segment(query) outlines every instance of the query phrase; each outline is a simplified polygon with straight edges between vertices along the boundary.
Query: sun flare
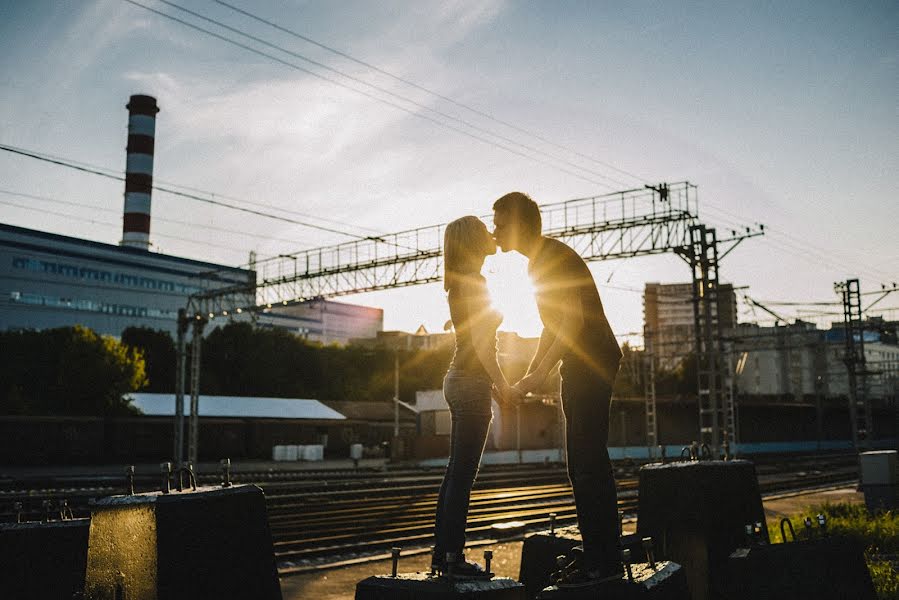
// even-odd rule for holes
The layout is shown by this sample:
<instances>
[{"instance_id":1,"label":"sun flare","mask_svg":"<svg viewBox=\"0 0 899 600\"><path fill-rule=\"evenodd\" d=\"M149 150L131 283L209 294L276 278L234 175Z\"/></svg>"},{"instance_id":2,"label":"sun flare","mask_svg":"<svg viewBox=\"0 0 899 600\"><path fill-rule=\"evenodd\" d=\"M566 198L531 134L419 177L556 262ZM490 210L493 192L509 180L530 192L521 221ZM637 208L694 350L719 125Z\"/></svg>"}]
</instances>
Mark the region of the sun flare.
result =
<instances>
[{"instance_id":1,"label":"sun flare","mask_svg":"<svg viewBox=\"0 0 899 600\"><path fill-rule=\"evenodd\" d=\"M527 259L516 253L503 253L499 252L495 255L487 257L483 271L490 294L493 307L503 315L504 319L500 327L501 331L515 332L524 337L539 337L542 326L537 309L532 285L527 273Z\"/></svg>"}]
</instances>

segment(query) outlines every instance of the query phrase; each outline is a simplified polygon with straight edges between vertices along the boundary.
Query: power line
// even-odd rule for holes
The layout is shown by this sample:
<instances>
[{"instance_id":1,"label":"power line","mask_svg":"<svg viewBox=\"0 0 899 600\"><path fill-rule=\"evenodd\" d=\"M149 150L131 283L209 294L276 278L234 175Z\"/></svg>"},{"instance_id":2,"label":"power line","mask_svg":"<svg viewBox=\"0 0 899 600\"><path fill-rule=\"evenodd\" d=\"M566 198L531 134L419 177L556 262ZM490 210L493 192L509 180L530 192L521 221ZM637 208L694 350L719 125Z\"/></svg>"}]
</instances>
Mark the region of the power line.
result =
<instances>
[{"instance_id":1,"label":"power line","mask_svg":"<svg viewBox=\"0 0 899 600\"><path fill-rule=\"evenodd\" d=\"M842 260L838 258L834 260L832 249L824 248L802 239L793 234L788 234L775 228L766 225L766 233L774 234L774 238L770 235L766 236L770 242L776 244L782 249L792 247L792 251L788 249L784 251L795 255L796 251L802 252L813 258L818 266L823 262L854 272L862 273L874 279L882 279L884 274L879 271L861 267L857 261L851 257L846 257ZM738 215L707 202L705 205L707 209L738 219L744 218ZM715 217L731 227L739 227L743 226L723 217ZM845 260L852 260L851 264ZM829 253L826 257L823 253Z\"/></svg>"},{"instance_id":2,"label":"power line","mask_svg":"<svg viewBox=\"0 0 899 600\"><path fill-rule=\"evenodd\" d=\"M554 142L514 124L496 117L484 111L458 101L379 67L303 35L221 0L213 0L234 11L275 29L312 44L400 82L483 117L541 141L559 149L564 150L630 177L642 183L647 182L644 178L619 168L613 165Z\"/></svg>"},{"instance_id":3,"label":"power line","mask_svg":"<svg viewBox=\"0 0 899 600\"><path fill-rule=\"evenodd\" d=\"M268 241L279 241L293 244L297 244L296 240L292 240L251 233L246 231L223 228L205 224L197 224L184 221L174 220L156 216L151 219L155 222L162 222L215 231L246 236ZM113 213L121 215L122 211L97 206L88 204L69 201L4 189L0 188L0 194L4 194L12 196L84 208L105 212ZM304 245L311 247L307 244Z\"/></svg>"},{"instance_id":4,"label":"power line","mask_svg":"<svg viewBox=\"0 0 899 600\"><path fill-rule=\"evenodd\" d=\"M18 204L6 201L0 201L0 204L26 210L38 212L42 214L58 216L99 225L119 228L122 224L105 221L100 221L80 216L37 208ZM235 252L241 252L241 250L231 246L218 245L208 242L204 242L193 239L174 236L168 234L154 233L155 236L167 238L198 245L210 246ZM249 250L243 250L244 253Z\"/></svg>"},{"instance_id":5,"label":"power line","mask_svg":"<svg viewBox=\"0 0 899 600\"><path fill-rule=\"evenodd\" d=\"M861 267L856 263L851 264L825 256L811 248L800 245L809 243L803 240L798 240L802 243L797 243L795 236L788 235L766 226L766 233L773 233L775 237L766 234L767 242L780 250L806 260L819 267L823 266L836 267L852 272L858 272L874 279L883 279L883 274ZM743 226L725 217L718 216L713 217L733 228L739 228ZM706 207L718 212L730 214L723 210L706 203ZM780 237L785 239L776 239Z\"/></svg>"},{"instance_id":6,"label":"power line","mask_svg":"<svg viewBox=\"0 0 899 600\"><path fill-rule=\"evenodd\" d=\"M298 211L271 204L256 202L175 182L154 176L154 182L165 184L169 186L203 194L214 198L218 198L274 210L297 216L345 226L378 235L385 235L385 232L364 226L349 224L340 221ZM100 174L112 179L121 180L124 175L123 171L101 166L54 154L14 146L6 145L11 151L25 153L36 158L45 158L52 159L65 166L74 165L78 167L83 167L85 171L94 174Z\"/></svg>"},{"instance_id":7,"label":"power line","mask_svg":"<svg viewBox=\"0 0 899 600\"><path fill-rule=\"evenodd\" d=\"M301 66L247 45L184 20L142 4L133 0L123 0L129 3L165 18L245 50L264 57L299 71L362 95L402 111L417 118L425 120L516 155L551 167L593 184L602 186L610 189L615 189L606 183L601 182L547 161L523 152L450 124L412 110L389 100L384 99L332 78L310 70ZM370 87L376 87L363 81L344 74L344 76ZM577 168L590 172L593 172L578 165ZM283 52L292 54L290 51L278 48ZM601 173L599 176L614 181ZM496 137L502 138L496 134L489 133ZM381 91L393 95L390 91ZM410 100L404 99L405 101L415 103ZM230 28L225 25L220 25L225 28ZM459 121L454 117L447 117ZM512 141L518 145L525 145ZM424 107L428 110L434 110Z\"/></svg>"},{"instance_id":8,"label":"power line","mask_svg":"<svg viewBox=\"0 0 899 600\"><path fill-rule=\"evenodd\" d=\"M183 7L169 0L157 0L162 3L222 28L279 51L351 80L405 102L461 124L474 130L497 138L511 144L517 144L530 151L537 153L612 182L620 186L627 187L625 183L601 173L582 166L511 138L483 128L468 121L428 106L412 99L339 70L320 62L253 35L249 34L244 31Z\"/></svg>"},{"instance_id":9,"label":"power line","mask_svg":"<svg viewBox=\"0 0 899 600\"><path fill-rule=\"evenodd\" d=\"M153 184L152 189L173 195L235 210L310 228L362 240L371 239L371 236L362 236L282 216L272 214L223 202L218 200L203 197ZM124 182L125 177L106 173L98 169L83 167L67 161L47 157L34 153L2 144L0 146L1 150L89 173Z\"/></svg>"}]
</instances>

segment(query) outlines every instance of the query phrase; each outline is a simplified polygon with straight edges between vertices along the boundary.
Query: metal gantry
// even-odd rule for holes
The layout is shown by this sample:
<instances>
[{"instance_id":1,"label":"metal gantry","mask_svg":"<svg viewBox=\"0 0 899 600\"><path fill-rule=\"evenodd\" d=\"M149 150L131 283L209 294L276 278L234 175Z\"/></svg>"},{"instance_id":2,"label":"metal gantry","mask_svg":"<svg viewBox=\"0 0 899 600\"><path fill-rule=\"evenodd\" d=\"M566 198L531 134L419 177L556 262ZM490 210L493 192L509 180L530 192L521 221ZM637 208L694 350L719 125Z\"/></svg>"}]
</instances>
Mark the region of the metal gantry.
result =
<instances>
[{"instance_id":1,"label":"metal gantry","mask_svg":"<svg viewBox=\"0 0 899 600\"><path fill-rule=\"evenodd\" d=\"M444 224L392 233L326 247L302 251L255 262L256 280L245 285L210 286L207 290L190 296L183 318L195 322L193 346L199 348L203 324L208 319L266 312L279 305L284 306L316 299L436 282L441 279ZM713 230L700 225L697 187L687 181L541 205L544 235L562 240L588 261L615 259L676 252L694 266L694 277L706 281L713 276L715 288L696 288L697 328L709 374L713 366L723 364L715 308L709 313L705 294L717 293L717 243ZM191 363L191 398L190 459L196 463L195 396L199 394L199 351ZM718 384L700 407L720 411L731 405L718 397L722 386ZM736 244L744 238L762 235L762 230L748 230L725 241ZM185 378L178 377L179 393L183 399ZM719 448L715 435L708 440L716 454ZM701 240L696 240L699 225L706 233ZM732 424L732 415L723 421Z\"/></svg>"}]
</instances>

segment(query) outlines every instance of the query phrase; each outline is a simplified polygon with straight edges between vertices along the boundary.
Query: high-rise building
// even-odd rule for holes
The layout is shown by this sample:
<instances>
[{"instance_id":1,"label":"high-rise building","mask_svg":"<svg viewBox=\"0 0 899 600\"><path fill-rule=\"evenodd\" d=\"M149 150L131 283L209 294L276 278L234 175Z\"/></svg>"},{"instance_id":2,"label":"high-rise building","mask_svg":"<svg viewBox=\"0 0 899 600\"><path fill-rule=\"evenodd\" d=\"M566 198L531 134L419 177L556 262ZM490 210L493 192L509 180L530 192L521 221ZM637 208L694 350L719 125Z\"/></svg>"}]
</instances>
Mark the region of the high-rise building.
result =
<instances>
[{"instance_id":1,"label":"high-rise building","mask_svg":"<svg viewBox=\"0 0 899 600\"><path fill-rule=\"evenodd\" d=\"M658 283L646 283L644 294L644 338L647 351L654 353L657 365L661 368L671 369L677 366L695 347L695 322L693 302L693 288L691 283L662 284ZM736 296L732 284L721 284L718 291L719 297L717 312L718 319L724 332L737 326Z\"/></svg>"}]
</instances>

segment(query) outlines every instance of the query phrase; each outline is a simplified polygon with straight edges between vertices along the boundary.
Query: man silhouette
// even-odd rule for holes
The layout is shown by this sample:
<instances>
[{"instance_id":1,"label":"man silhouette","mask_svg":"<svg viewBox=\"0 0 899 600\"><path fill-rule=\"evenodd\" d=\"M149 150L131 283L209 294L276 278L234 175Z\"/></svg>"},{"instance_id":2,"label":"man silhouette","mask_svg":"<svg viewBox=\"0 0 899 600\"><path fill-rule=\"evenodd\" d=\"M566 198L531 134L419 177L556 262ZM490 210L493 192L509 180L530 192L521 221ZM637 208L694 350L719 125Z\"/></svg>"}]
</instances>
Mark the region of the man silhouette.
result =
<instances>
[{"instance_id":1,"label":"man silhouette","mask_svg":"<svg viewBox=\"0 0 899 600\"><path fill-rule=\"evenodd\" d=\"M618 544L619 533L616 490L613 472L607 449L611 392L622 354L606 318L594 280L584 260L572 249L560 241L543 236L539 207L530 197L520 192L511 192L494 202L494 237L502 252L517 251L528 258L528 272L534 284L537 305L543 328L537 349L526 374L515 386L523 394L536 390L561 359L561 398L566 420L566 440L569 477L572 485L584 552L574 554L576 563L563 570L566 576L556 584L561 586L588 587L622 575Z\"/></svg>"}]
</instances>

